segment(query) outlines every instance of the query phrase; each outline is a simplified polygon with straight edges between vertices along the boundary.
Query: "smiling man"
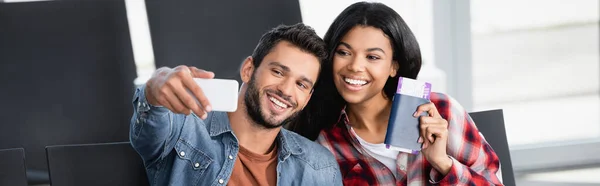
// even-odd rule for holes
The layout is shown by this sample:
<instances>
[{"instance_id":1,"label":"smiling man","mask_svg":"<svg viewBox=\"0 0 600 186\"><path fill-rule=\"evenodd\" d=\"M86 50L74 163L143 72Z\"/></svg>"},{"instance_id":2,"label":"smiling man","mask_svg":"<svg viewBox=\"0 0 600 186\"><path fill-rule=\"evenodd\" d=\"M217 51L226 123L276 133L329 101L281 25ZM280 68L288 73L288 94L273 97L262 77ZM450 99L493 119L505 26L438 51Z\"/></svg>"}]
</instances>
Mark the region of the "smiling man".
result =
<instances>
[{"instance_id":1,"label":"smiling man","mask_svg":"<svg viewBox=\"0 0 600 186\"><path fill-rule=\"evenodd\" d=\"M325 44L310 27L300 24L291 26L279 26L263 35L251 56L245 59L240 70L241 78L243 82L239 94L238 109L231 113L211 112L210 104L192 78L214 78L214 73L192 67L180 66L173 69L165 68L158 69L146 84L137 90L133 102L135 109L130 128L130 138L132 145L144 160L149 180L152 185L341 185L341 177L337 162L326 148L281 127L295 118L308 102L317 79L321 63L326 58Z\"/></svg>"}]
</instances>

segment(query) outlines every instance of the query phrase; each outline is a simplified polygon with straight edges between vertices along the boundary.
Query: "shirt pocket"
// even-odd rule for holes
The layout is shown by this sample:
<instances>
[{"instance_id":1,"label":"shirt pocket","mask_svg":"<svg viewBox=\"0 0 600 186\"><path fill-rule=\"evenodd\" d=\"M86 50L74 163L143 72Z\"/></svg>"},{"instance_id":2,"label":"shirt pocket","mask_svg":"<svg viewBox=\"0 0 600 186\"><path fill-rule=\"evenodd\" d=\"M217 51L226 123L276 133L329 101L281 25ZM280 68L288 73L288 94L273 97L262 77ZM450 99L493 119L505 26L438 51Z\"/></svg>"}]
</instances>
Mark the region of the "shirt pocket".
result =
<instances>
[{"instance_id":1,"label":"shirt pocket","mask_svg":"<svg viewBox=\"0 0 600 186\"><path fill-rule=\"evenodd\" d=\"M175 150L177 154L176 161L177 166L181 171L182 176L187 180L187 184L192 185L196 185L202 176L202 175L213 161L214 160L201 151L195 148L190 144L183 140L178 140L175 146Z\"/></svg>"},{"instance_id":2,"label":"shirt pocket","mask_svg":"<svg viewBox=\"0 0 600 186\"><path fill-rule=\"evenodd\" d=\"M309 179L304 178L304 182L299 185L305 185L324 186L337 186L338 183L335 181L342 178L337 177L336 179L337 173L335 172L339 172L339 170L332 167L327 167L314 171L314 172L311 177L306 177ZM292 178L290 179L294 179L296 178Z\"/></svg>"}]
</instances>

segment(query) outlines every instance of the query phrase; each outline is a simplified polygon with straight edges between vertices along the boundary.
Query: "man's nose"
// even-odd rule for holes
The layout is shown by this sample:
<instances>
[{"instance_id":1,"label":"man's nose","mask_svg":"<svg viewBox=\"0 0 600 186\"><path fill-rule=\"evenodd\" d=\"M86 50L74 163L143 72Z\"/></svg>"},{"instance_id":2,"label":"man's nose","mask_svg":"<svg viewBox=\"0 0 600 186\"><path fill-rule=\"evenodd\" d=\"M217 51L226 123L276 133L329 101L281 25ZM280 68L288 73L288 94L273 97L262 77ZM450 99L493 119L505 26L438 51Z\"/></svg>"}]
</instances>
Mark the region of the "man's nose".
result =
<instances>
[{"instance_id":1,"label":"man's nose","mask_svg":"<svg viewBox=\"0 0 600 186\"><path fill-rule=\"evenodd\" d=\"M284 94L284 98L288 98L292 95L293 89L295 86L295 81L291 78L287 78L279 84L278 89Z\"/></svg>"}]
</instances>

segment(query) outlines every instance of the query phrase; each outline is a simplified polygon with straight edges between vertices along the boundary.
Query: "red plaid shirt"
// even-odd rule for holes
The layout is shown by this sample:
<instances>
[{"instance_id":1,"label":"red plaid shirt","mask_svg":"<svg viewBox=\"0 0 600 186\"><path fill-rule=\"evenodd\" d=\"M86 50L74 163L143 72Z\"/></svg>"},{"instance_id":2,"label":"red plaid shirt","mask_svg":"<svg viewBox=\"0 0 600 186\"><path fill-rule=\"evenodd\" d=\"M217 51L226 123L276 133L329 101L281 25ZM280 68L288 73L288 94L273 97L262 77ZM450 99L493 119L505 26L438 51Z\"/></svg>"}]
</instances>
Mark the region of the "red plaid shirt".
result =
<instances>
[{"instance_id":1,"label":"red plaid shirt","mask_svg":"<svg viewBox=\"0 0 600 186\"><path fill-rule=\"evenodd\" d=\"M396 160L396 170L390 170L382 163L368 154L362 147L354 134L350 131L349 121L344 111L340 114L340 119L334 127L321 131L316 141L330 150L336 158L339 164L343 179L345 185L428 185L436 184L443 185L475 185L479 186L490 185L502 185L498 175L500 163L499 159L491 147L480 134L474 123L468 114L455 100L444 94L438 93L432 93L430 100L434 103L442 117L448 121L449 138L446 151L453 161L452 168L446 176L442 177L420 153L416 155L400 152ZM392 171L397 171L399 177L395 177Z\"/></svg>"}]
</instances>

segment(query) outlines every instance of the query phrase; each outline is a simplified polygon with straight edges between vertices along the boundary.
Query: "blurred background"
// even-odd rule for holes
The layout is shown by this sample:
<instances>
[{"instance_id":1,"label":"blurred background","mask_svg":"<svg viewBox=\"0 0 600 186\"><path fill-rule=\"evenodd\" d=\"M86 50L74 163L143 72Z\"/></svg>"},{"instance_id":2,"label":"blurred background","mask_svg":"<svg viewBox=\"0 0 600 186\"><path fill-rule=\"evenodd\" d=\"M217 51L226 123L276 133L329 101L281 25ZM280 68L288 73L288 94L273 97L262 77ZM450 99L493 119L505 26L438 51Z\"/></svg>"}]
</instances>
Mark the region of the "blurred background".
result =
<instances>
[{"instance_id":1,"label":"blurred background","mask_svg":"<svg viewBox=\"0 0 600 186\"><path fill-rule=\"evenodd\" d=\"M237 78L239 64L246 56L250 55L262 33L279 24L291 24L303 22L313 27L322 37L335 17L355 0L333 1L306 0L216 1L212 2L140 0L94 0L44 1L0 0L0 149L19 147L25 148L27 160L28 176L43 179L47 168L43 148L48 145L127 141L129 120L132 113L130 101L135 86L144 83L155 69L162 66L191 65L215 71L217 78ZM434 91L447 93L454 97L470 112L503 108L507 136L513 167L518 185L600 185L600 24L600 5L598 0L381 0L401 15L415 34L421 47L424 63L419 79L432 82Z\"/></svg>"}]
</instances>

